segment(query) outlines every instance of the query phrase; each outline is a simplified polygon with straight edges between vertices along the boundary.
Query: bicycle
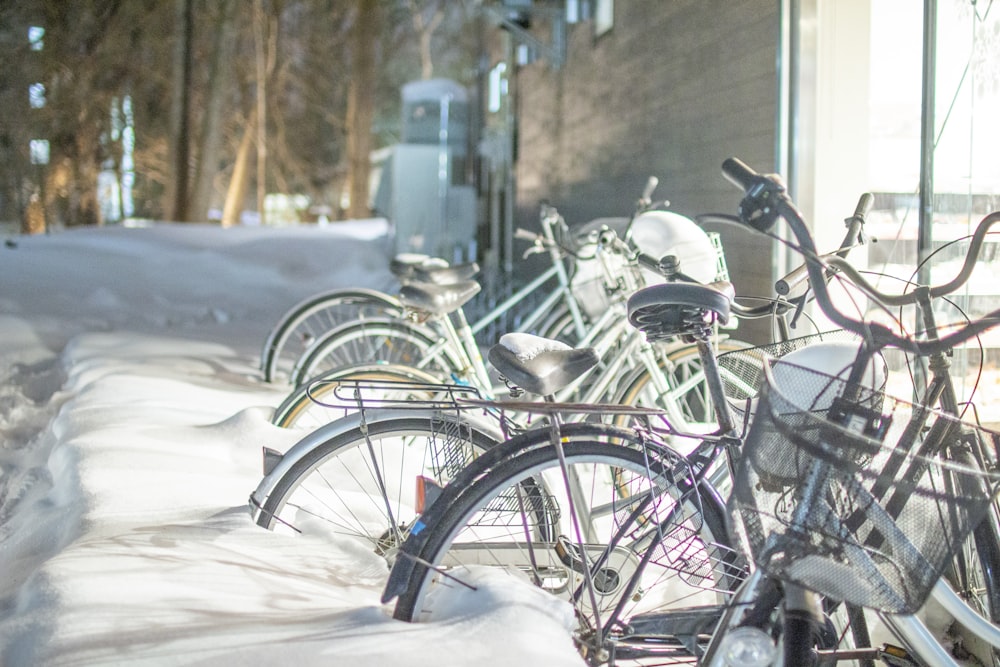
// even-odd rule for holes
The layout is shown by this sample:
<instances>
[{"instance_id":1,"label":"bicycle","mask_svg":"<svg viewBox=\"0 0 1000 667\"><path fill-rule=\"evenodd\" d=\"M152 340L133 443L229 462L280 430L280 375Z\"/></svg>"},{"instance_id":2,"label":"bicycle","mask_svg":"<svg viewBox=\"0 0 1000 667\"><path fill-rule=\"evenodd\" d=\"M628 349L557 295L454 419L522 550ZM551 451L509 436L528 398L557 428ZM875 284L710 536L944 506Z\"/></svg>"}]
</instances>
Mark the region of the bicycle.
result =
<instances>
[{"instance_id":1,"label":"bicycle","mask_svg":"<svg viewBox=\"0 0 1000 667\"><path fill-rule=\"evenodd\" d=\"M414 531L401 548L384 595L386 601L398 595L395 617L415 621L434 606L427 602L440 587L451 585L456 578L454 566L469 552L480 562L489 545L462 538L475 532L475 518L500 509L490 503L496 499L524 495L541 467L562 471L562 479L568 478L565 466L567 447L579 433L558 431L547 440L535 432L505 444L506 455L490 452L464 470L420 518L420 532ZM621 657L655 656L651 644L675 657L702 655L698 639L712 634L714 624L722 615L742 608L745 597L726 604L717 604L677 614L627 614L627 591L610 616L613 621L582 628L574 638L594 663L612 662ZM673 335L682 322L700 321L709 312L719 315L726 306L717 296L693 288L680 291L673 285L648 288L630 299L630 319L659 335ZM706 479L720 449L737 447L740 439L732 435L734 426L725 414L719 414L722 439L704 438L701 447L683 460L688 472L678 482L676 475L662 485L687 492L687 502L700 508L702 525L710 526L716 522L708 517L726 513L711 501L721 502ZM538 553L545 554L558 549L545 535L517 521L518 507L512 506L508 513L511 525L521 525L520 533L496 541L505 547L491 562L504 563L514 545L534 546ZM621 527L614 538L595 546L577 537L576 554L595 552L592 565L581 557L575 564L593 577L610 577L602 561L614 553L626 531ZM893 617L893 624L919 655L939 656L941 649L913 619ZM724 550L735 560L743 551L735 550L726 537L710 531L712 538L701 540L693 552L702 555L702 563L715 563L709 554ZM731 592L723 585L734 571L717 564L703 580L716 584L710 590ZM825 264L819 268L811 241L805 252L811 284L824 281ZM650 434L633 430L631 444L649 457ZM858 381L862 369L869 374L870 354L862 354L858 363L851 366ZM869 648L862 628L857 632L867 659L888 654ZM585 588L596 585L593 581L575 591L570 600L578 603L586 597ZM594 617L595 604L589 610L578 604L580 618ZM967 328L966 337L974 336L988 325ZM588 435L597 442L604 436L598 426ZM713 394L722 395L720 376L715 378ZM979 617L965 605L965 622ZM518 564L530 568L541 556L533 560L524 558ZM959 342L959 337L946 337L942 347ZM853 613L847 620L853 626L861 625ZM931 346L917 346L917 352L931 352ZM661 541L672 533L661 529ZM615 506L606 496L605 509ZM817 301L827 293L817 289ZM717 651L717 644L709 644L707 649ZM706 368L711 368L711 357L706 358ZM655 452L665 451L662 442ZM647 568L651 559L642 561Z\"/></svg>"},{"instance_id":2,"label":"bicycle","mask_svg":"<svg viewBox=\"0 0 1000 667\"><path fill-rule=\"evenodd\" d=\"M458 565L491 564L529 572L544 589L568 598L576 607L578 618L592 620L575 638L584 654L602 656L597 662L646 657L677 659L695 656L744 573L743 557L728 538L723 498L708 480L726 462L722 453L738 444L737 425L724 409L719 413L720 433L698 436L699 447L685 457L667 443L679 433L665 424L655 425L656 411L639 414L623 406L551 404L553 427L529 431L482 455L457 475L420 517L397 556L383 600L398 596L394 617L408 621L429 620L439 586L450 586ZM666 292L676 313L717 308L716 315L724 314L728 297L710 288L679 283L656 286L661 297ZM631 419L649 419L642 427L625 428L601 423L558 424L555 414L580 410L602 415L627 413ZM701 336L699 347L706 368L713 368L714 357L704 331L692 330L686 316L663 335L676 335L681 325L686 334ZM721 374L708 372L709 386L721 383ZM726 398L717 386L713 393L723 406ZM566 520L574 516L581 525L579 531ZM604 495L580 495L580 489L595 493L600 488ZM613 620L602 623L602 612ZM595 581L582 583L588 573Z\"/></svg>"},{"instance_id":3,"label":"bicycle","mask_svg":"<svg viewBox=\"0 0 1000 667\"><path fill-rule=\"evenodd\" d=\"M360 379L413 381L417 376L447 378L456 383L469 383L486 396L493 394L495 384L484 365L475 336L460 307L476 293L476 284L467 281L454 284L406 283L400 290L399 301L422 324L442 333L436 344L404 322L387 320L344 325L332 332L299 361L293 376L302 380L276 409L271 422L282 427L316 428L343 414L345 405L334 405L326 396L343 380ZM605 358L604 365L587 380L596 380L601 387L589 391L591 398L615 391L620 379L621 388L613 399L634 403L654 397L673 412L678 423L682 418L677 409L685 410L687 420L697 420L706 414L698 393L699 377L696 358L689 346L674 344L653 352L624 321L622 299L641 282L641 263L660 268L647 254L637 253L610 228L592 230L593 262L604 267L604 310L592 320L580 344L597 347ZM380 358L383 346L397 351L422 349L423 360L408 372L407 365L397 363L351 364L349 360L361 357ZM725 270L724 261L713 248L710 265L695 253L692 271L702 276ZM637 229L677 230L675 220L661 220L657 214L644 214L635 220ZM744 346L734 341L719 342L728 349ZM333 366L321 374L317 361ZM540 238L535 240L552 248L550 243ZM667 277L678 273L676 264ZM354 409L352 400L345 409Z\"/></svg>"},{"instance_id":4,"label":"bicycle","mask_svg":"<svg viewBox=\"0 0 1000 667\"><path fill-rule=\"evenodd\" d=\"M745 222L765 231L780 217L789 225L814 279L829 269L843 272L873 300L885 304L918 303L923 316L924 340L903 336L878 323L850 318L836 309L823 288L816 300L831 321L864 337L862 357L888 347L897 347L928 359L932 377L915 404L876 393L860 397L850 377L841 381L795 368L796 387L776 382L774 374L781 362L765 365L766 382L735 481L731 504L758 568L737 597L708 654L719 665L725 648L762 639L751 630L780 628L783 664L805 664L816 656L831 662L839 657L885 659L885 653L868 647L843 654L816 648L816 627L823 622L822 597L877 611L910 647L912 654L892 648L894 664L953 664L947 653L912 616L930 596L943 603L961 624L975 628L989 644L997 647L995 567L999 565L995 500L1000 484L995 465L1000 434L961 421L944 353L999 323L997 310L941 337L930 299L950 294L967 281L989 227L1000 220L1000 214L990 214L978 225L960 274L948 283L895 296L878 291L842 259L819 262L807 230L777 178L758 175L737 160L726 160L723 174L747 192L740 209ZM948 575L969 594L978 593L969 582L974 575L983 575L984 601L974 609L949 591L943 579ZM812 382L838 398L826 406L801 401L802 384ZM795 506L775 500L795 493ZM784 602L784 620L773 624ZM742 627L743 638L733 639L735 627ZM893 413L900 427L890 430Z\"/></svg>"},{"instance_id":5,"label":"bicycle","mask_svg":"<svg viewBox=\"0 0 1000 667\"><path fill-rule=\"evenodd\" d=\"M538 332L551 338L559 333L583 337L587 328L583 309L578 302L577 291L589 297L593 294L588 284L594 275L580 268L588 265L586 236L591 228L609 226L622 233L627 229L631 218L608 218L596 220L572 232L555 208L543 204L540 217L541 235L519 229L515 236L532 243L523 256L548 252L552 265L540 275L497 305L470 326L474 336L556 281L543 300L517 320L517 330ZM338 289L308 297L285 312L272 329L263 345L260 364L265 381L272 382L286 374L292 379L296 361L319 344L321 339L340 326L363 319L378 318L396 321L403 315L403 309L395 295L364 289ZM445 261L423 255L405 254L393 258L390 268L401 284L414 277L430 282L457 282L470 279L478 268L473 264L463 265L456 270L437 270L448 266ZM654 203L651 197L658 180L651 178L636 205L636 214L665 206L667 202ZM427 356L420 354L429 343L418 333L416 347L401 347L411 359L421 360ZM398 362L399 358L382 356L381 361ZM365 359L352 358L348 363L357 363ZM429 339L438 340L432 333Z\"/></svg>"}]
</instances>

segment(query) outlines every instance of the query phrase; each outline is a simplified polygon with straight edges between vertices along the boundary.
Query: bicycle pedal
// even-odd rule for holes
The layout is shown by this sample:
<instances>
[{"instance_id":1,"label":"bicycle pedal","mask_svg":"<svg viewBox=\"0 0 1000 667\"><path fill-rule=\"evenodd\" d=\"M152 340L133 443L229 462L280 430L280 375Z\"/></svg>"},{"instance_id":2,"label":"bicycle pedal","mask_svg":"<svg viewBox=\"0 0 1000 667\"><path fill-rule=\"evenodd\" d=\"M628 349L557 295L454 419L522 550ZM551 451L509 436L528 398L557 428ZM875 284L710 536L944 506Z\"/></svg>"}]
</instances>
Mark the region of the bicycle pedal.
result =
<instances>
[{"instance_id":1,"label":"bicycle pedal","mask_svg":"<svg viewBox=\"0 0 1000 667\"><path fill-rule=\"evenodd\" d=\"M692 656L701 657L703 653L702 641L714 631L725 609L718 605L698 606L651 614L642 614L629 620L624 638L628 640L634 640L646 637L647 641L672 639L681 645Z\"/></svg>"},{"instance_id":2,"label":"bicycle pedal","mask_svg":"<svg viewBox=\"0 0 1000 667\"><path fill-rule=\"evenodd\" d=\"M653 614L642 614L631 619L628 623L628 635L669 636L679 637L684 636L694 636L711 633L716 626L724 611L724 607L717 605L697 606Z\"/></svg>"},{"instance_id":3,"label":"bicycle pedal","mask_svg":"<svg viewBox=\"0 0 1000 667\"><path fill-rule=\"evenodd\" d=\"M918 667L919 663L914 659L910 655L906 649L898 646L886 644L878 652L878 658L891 667Z\"/></svg>"}]
</instances>

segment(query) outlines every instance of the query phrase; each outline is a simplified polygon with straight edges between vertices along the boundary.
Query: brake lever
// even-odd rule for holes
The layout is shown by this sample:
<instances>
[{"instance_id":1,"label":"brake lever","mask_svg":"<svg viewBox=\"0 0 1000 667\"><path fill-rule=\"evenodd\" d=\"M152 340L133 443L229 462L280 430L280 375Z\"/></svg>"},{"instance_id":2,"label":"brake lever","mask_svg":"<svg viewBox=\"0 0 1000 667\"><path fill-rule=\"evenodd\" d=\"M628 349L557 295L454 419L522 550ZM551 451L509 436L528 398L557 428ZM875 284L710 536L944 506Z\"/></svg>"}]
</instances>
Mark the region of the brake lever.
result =
<instances>
[{"instance_id":1,"label":"brake lever","mask_svg":"<svg viewBox=\"0 0 1000 667\"><path fill-rule=\"evenodd\" d=\"M522 253L522 259L526 259L531 256L535 254L539 254L545 252L546 250L540 242L536 241L530 246Z\"/></svg>"},{"instance_id":2,"label":"brake lever","mask_svg":"<svg viewBox=\"0 0 1000 667\"><path fill-rule=\"evenodd\" d=\"M804 310L804 306L807 300L808 295L811 290L811 288L805 291L802 295L789 301L794 303L794 313L789 322L789 328L794 329L796 328L798 321Z\"/></svg>"}]
</instances>

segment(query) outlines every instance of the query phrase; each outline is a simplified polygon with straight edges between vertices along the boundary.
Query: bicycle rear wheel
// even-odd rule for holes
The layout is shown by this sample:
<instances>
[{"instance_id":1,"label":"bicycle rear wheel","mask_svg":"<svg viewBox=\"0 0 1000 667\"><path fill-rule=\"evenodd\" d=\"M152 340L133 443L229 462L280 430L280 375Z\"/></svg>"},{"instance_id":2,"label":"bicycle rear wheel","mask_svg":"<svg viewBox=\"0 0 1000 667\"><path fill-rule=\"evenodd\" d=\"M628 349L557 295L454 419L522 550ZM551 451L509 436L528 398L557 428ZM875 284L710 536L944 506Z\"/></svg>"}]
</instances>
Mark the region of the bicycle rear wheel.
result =
<instances>
[{"instance_id":1,"label":"bicycle rear wheel","mask_svg":"<svg viewBox=\"0 0 1000 667\"><path fill-rule=\"evenodd\" d=\"M456 353L433 330L399 319L374 319L348 323L328 332L317 340L298 360L292 373L292 381L297 386L326 371L358 364L386 363L413 367L426 372L442 381L450 377L452 373L466 368Z\"/></svg>"},{"instance_id":2,"label":"bicycle rear wheel","mask_svg":"<svg viewBox=\"0 0 1000 667\"><path fill-rule=\"evenodd\" d=\"M334 431L324 440L314 445L279 478L264 498L259 497L259 488L252 498L258 507L255 517L256 524L269 529L356 539L380 555L390 558L422 509L418 483L419 478L430 478L435 484L444 485L468 463L498 442L497 437L463 420L457 415L429 414L373 420L360 426Z\"/></svg>"},{"instance_id":3,"label":"bicycle rear wheel","mask_svg":"<svg viewBox=\"0 0 1000 667\"><path fill-rule=\"evenodd\" d=\"M433 391L433 387L423 388L417 385L433 385L440 381L437 377L419 369L395 364L363 364L329 370L295 387L273 413L271 423L282 428L295 428L313 430L331 422L358 408L354 391L359 392L362 399L373 405L379 400L405 401L409 398L426 398Z\"/></svg>"},{"instance_id":4,"label":"bicycle rear wheel","mask_svg":"<svg viewBox=\"0 0 1000 667\"><path fill-rule=\"evenodd\" d=\"M320 336L346 322L361 318L376 317L399 317L402 313L402 308L396 297L375 290L357 288L333 290L312 296L296 304L282 315L271 331L262 348L260 365L265 382L290 382L291 372L295 362Z\"/></svg>"},{"instance_id":5,"label":"bicycle rear wheel","mask_svg":"<svg viewBox=\"0 0 1000 667\"><path fill-rule=\"evenodd\" d=\"M664 650L684 652L677 644L648 644L648 637L629 636L628 621L691 606L719 604L735 586L742 571L738 555L729 547L722 505L701 486L685 490L685 480L675 478L680 458L663 452L626 446L621 442L562 438L569 476L562 475L559 455L544 431L520 436L535 439L537 445L501 462L448 503L434 524L423 528L423 546L393 615L399 620L433 621L436 601L455 592L454 579L475 575L480 566L500 567L513 572L572 605L579 623L574 636L582 651L606 651L612 643L619 650L643 651L644 646L659 657Z\"/></svg>"}]
</instances>

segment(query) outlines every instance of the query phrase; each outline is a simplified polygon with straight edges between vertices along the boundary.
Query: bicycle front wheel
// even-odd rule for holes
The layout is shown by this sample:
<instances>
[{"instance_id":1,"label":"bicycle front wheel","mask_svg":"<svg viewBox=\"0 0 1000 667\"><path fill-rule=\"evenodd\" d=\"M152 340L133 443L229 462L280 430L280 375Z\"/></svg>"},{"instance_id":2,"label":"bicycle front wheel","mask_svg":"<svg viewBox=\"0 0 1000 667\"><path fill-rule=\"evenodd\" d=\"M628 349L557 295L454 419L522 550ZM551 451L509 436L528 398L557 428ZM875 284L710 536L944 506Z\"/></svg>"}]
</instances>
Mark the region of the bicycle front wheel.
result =
<instances>
[{"instance_id":1,"label":"bicycle front wheel","mask_svg":"<svg viewBox=\"0 0 1000 667\"><path fill-rule=\"evenodd\" d=\"M997 501L993 500L988 514L977 526L954 558L947 576L956 593L980 616L996 626L1000 624L1000 525ZM1000 650L968 630L960 622L952 628L963 648L986 667L1000 667Z\"/></svg>"},{"instance_id":2,"label":"bicycle front wheel","mask_svg":"<svg viewBox=\"0 0 1000 667\"><path fill-rule=\"evenodd\" d=\"M673 426L676 430L687 433L710 433L718 428L712 401L710 397L701 360L696 345L688 344L669 349L661 349L658 354L660 360L659 377L655 378L645 366L638 368L621 383L615 402L625 405L638 405L663 408L667 414L672 416ZM732 339L723 339L716 345L717 352L726 352L746 348L748 344ZM665 391L659 388L665 386Z\"/></svg>"},{"instance_id":3,"label":"bicycle front wheel","mask_svg":"<svg viewBox=\"0 0 1000 667\"><path fill-rule=\"evenodd\" d=\"M432 525L423 528L424 543L405 589L396 603L395 618L410 621L433 621L436 605L463 587L454 585L465 577L475 578L483 566L505 569L573 605L578 623L575 639L584 651L606 651L611 643L628 644L636 652L646 639L627 636L628 620L698 605L718 605L734 587L742 570L740 558L728 544L722 505L699 485L693 490L675 475L683 467L678 456L601 440L563 438L564 470L555 446L542 444L548 436L544 431L521 436L538 439L538 446L504 460L458 495Z\"/></svg>"},{"instance_id":4,"label":"bicycle front wheel","mask_svg":"<svg viewBox=\"0 0 1000 667\"><path fill-rule=\"evenodd\" d=\"M419 479L426 478L443 486L467 464L483 452L497 444L499 438L454 415L428 414L378 419L342 431L338 430L313 446L282 474L263 499L255 492L254 501L258 506L255 518L258 525L270 529L359 540L376 553L389 558L407 534L415 518L422 511Z\"/></svg>"}]
</instances>

